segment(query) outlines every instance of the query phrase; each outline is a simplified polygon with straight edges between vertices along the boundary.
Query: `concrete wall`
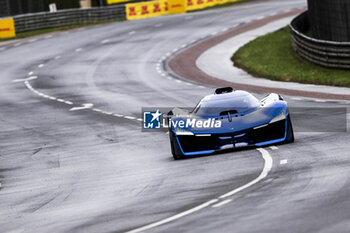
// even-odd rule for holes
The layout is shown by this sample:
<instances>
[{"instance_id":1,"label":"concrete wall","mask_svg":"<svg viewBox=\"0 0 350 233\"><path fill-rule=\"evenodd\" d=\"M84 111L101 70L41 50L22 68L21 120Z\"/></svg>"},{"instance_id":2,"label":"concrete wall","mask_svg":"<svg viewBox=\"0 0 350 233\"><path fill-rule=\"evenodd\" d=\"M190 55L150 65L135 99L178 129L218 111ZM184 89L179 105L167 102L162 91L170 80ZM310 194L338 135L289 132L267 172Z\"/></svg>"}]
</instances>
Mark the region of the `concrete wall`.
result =
<instances>
[{"instance_id":1,"label":"concrete wall","mask_svg":"<svg viewBox=\"0 0 350 233\"><path fill-rule=\"evenodd\" d=\"M317 39L332 41L346 42L350 42L350 0L308 0L309 14L309 20L312 32L312 36Z\"/></svg>"}]
</instances>

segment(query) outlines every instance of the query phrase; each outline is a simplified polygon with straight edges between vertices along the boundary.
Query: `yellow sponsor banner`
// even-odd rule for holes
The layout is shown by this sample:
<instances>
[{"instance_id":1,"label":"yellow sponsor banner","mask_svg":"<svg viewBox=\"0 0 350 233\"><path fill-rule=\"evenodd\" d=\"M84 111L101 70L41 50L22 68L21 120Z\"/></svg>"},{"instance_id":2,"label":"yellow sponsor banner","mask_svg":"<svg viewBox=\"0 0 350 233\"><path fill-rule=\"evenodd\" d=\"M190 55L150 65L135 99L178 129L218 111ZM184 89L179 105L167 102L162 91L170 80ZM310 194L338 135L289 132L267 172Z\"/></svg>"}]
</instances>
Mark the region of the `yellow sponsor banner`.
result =
<instances>
[{"instance_id":1,"label":"yellow sponsor banner","mask_svg":"<svg viewBox=\"0 0 350 233\"><path fill-rule=\"evenodd\" d=\"M241 0L213 0L217 2L216 3L215 5L224 4L230 2L237 2Z\"/></svg>"},{"instance_id":2,"label":"yellow sponsor banner","mask_svg":"<svg viewBox=\"0 0 350 233\"><path fill-rule=\"evenodd\" d=\"M125 5L126 11L126 18L129 20L140 19L159 16L163 15L172 14L184 13L187 11L191 11L205 8L227 3L228 2L236 2L240 0L157 0L159 1L154 1L134 3L130 3ZM108 2L121 1L125 1L123 0L108 0Z\"/></svg>"},{"instance_id":3,"label":"yellow sponsor banner","mask_svg":"<svg viewBox=\"0 0 350 233\"><path fill-rule=\"evenodd\" d=\"M165 0L161 0L157 1L153 1L136 3L126 4L126 15L128 20L140 19L152 17L155 17L168 14L168 2Z\"/></svg>"},{"instance_id":4,"label":"yellow sponsor banner","mask_svg":"<svg viewBox=\"0 0 350 233\"><path fill-rule=\"evenodd\" d=\"M217 5L224 4L230 2L236 2L240 0L186 0L186 9L187 11L191 11L205 8L210 7Z\"/></svg>"},{"instance_id":5,"label":"yellow sponsor banner","mask_svg":"<svg viewBox=\"0 0 350 233\"><path fill-rule=\"evenodd\" d=\"M170 14L174 14L185 13L186 11L186 0L168 0L168 13Z\"/></svg>"},{"instance_id":6,"label":"yellow sponsor banner","mask_svg":"<svg viewBox=\"0 0 350 233\"><path fill-rule=\"evenodd\" d=\"M213 0L215 1L215 5L222 4L223 4L227 2L227 0Z\"/></svg>"},{"instance_id":7,"label":"yellow sponsor banner","mask_svg":"<svg viewBox=\"0 0 350 233\"><path fill-rule=\"evenodd\" d=\"M206 7L211 7L216 5L216 1L214 0L206 0Z\"/></svg>"},{"instance_id":8,"label":"yellow sponsor banner","mask_svg":"<svg viewBox=\"0 0 350 233\"><path fill-rule=\"evenodd\" d=\"M107 0L107 4L113 4L125 2L132 1L130 0Z\"/></svg>"},{"instance_id":9,"label":"yellow sponsor banner","mask_svg":"<svg viewBox=\"0 0 350 233\"><path fill-rule=\"evenodd\" d=\"M15 37L16 35L15 31L14 22L13 18L7 18L9 19L4 19L0 20L0 38L6 38Z\"/></svg>"},{"instance_id":10,"label":"yellow sponsor banner","mask_svg":"<svg viewBox=\"0 0 350 233\"><path fill-rule=\"evenodd\" d=\"M187 0L186 9L188 11L202 9L206 7L207 7L207 0Z\"/></svg>"}]
</instances>

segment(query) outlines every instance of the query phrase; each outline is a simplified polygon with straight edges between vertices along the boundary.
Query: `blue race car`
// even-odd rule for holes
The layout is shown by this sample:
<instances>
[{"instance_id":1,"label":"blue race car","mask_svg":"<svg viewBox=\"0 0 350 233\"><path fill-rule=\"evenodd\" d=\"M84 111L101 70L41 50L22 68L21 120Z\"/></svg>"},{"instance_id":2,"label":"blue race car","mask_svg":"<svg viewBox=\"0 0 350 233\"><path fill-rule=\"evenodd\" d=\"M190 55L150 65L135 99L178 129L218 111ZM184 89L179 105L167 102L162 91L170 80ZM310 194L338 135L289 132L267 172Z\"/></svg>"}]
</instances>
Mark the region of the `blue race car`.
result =
<instances>
[{"instance_id":1,"label":"blue race car","mask_svg":"<svg viewBox=\"0 0 350 233\"><path fill-rule=\"evenodd\" d=\"M211 154L219 151L248 146L263 146L272 144L294 142L294 137L293 130L287 103L280 95L272 93L259 101L258 99L248 92L239 90L235 91L230 87L216 89L215 94L209 95L203 98L195 108L190 112L176 108L168 113L169 127L169 134L172 154L175 160L184 158L188 156Z\"/></svg>"}]
</instances>

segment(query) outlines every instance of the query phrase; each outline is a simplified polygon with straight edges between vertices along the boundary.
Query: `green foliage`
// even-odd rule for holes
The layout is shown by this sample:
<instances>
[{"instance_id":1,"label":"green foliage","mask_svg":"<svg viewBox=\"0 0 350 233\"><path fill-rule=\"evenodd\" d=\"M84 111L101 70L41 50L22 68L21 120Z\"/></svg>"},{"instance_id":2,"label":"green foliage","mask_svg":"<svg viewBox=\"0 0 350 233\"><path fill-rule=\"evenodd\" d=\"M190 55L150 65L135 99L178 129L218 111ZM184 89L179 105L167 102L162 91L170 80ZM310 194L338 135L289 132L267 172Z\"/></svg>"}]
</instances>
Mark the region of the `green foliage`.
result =
<instances>
[{"instance_id":1,"label":"green foliage","mask_svg":"<svg viewBox=\"0 0 350 233\"><path fill-rule=\"evenodd\" d=\"M49 4L53 3L57 3L56 4L58 10L76 8L80 8L80 0L42 0L44 1L44 5L45 11L48 11L49 9ZM98 7L102 5L103 6L107 6L107 0L91 0L91 3L92 7Z\"/></svg>"},{"instance_id":2,"label":"green foliage","mask_svg":"<svg viewBox=\"0 0 350 233\"><path fill-rule=\"evenodd\" d=\"M106 6L108 5L107 2L107 0L101 0L103 1L97 0L91 0L92 6L95 7L101 6L100 4L102 3L102 6Z\"/></svg>"},{"instance_id":3,"label":"green foliage","mask_svg":"<svg viewBox=\"0 0 350 233\"><path fill-rule=\"evenodd\" d=\"M79 8L80 6L80 1L78 0L44 0L44 10L47 11L49 10L49 4L54 3L56 3L57 9L60 10L64 9Z\"/></svg>"},{"instance_id":4,"label":"green foliage","mask_svg":"<svg viewBox=\"0 0 350 233\"><path fill-rule=\"evenodd\" d=\"M350 87L350 72L346 70L340 70L324 68L308 62L299 57L292 48L291 44L290 31L288 26L277 31L258 38L248 43L237 51L232 58L232 60L236 66L242 68L252 75L280 81L291 81L295 82L326 85Z\"/></svg>"}]
</instances>

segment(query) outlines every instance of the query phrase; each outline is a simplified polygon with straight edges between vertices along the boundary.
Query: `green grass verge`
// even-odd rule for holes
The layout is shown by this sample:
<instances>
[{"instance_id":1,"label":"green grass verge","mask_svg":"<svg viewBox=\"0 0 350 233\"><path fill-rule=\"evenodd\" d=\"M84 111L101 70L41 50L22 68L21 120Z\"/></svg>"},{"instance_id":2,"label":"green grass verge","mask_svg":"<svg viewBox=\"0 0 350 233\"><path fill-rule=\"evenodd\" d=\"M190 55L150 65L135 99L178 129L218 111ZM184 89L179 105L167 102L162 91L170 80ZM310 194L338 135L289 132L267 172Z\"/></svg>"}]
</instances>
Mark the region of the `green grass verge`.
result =
<instances>
[{"instance_id":1,"label":"green grass verge","mask_svg":"<svg viewBox=\"0 0 350 233\"><path fill-rule=\"evenodd\" d=\"M16 37L3 39L0 39L0 42L24 38L38 35L48 33L59 31L63 31L72 29L84 27L89 26L99 25L117 22L124 21L122 20L108 20L110 21L105 21L96 23L92 23L78 24L71 25L59 27L54 28L44 29L32 31L20 33L17 34Z\"/></svg>"},{"instance_id":2,"label":"green grass verge","mask_svg":"<svg viewBox=\"0 0 350 233\"><path fill-rule=\"evenodd\" d=\"M232 60L236 66L245 70L254 76L267 78L272 80L285 81L290 81L302 83L350 87L350 72L346 70L340 70L324 68L313 64L304 60L297 55L292 48L291 44L290 31L288 26L277 31L258 38L250 42L241 48L233 55Z\"/></svg>"}]
</instances>

